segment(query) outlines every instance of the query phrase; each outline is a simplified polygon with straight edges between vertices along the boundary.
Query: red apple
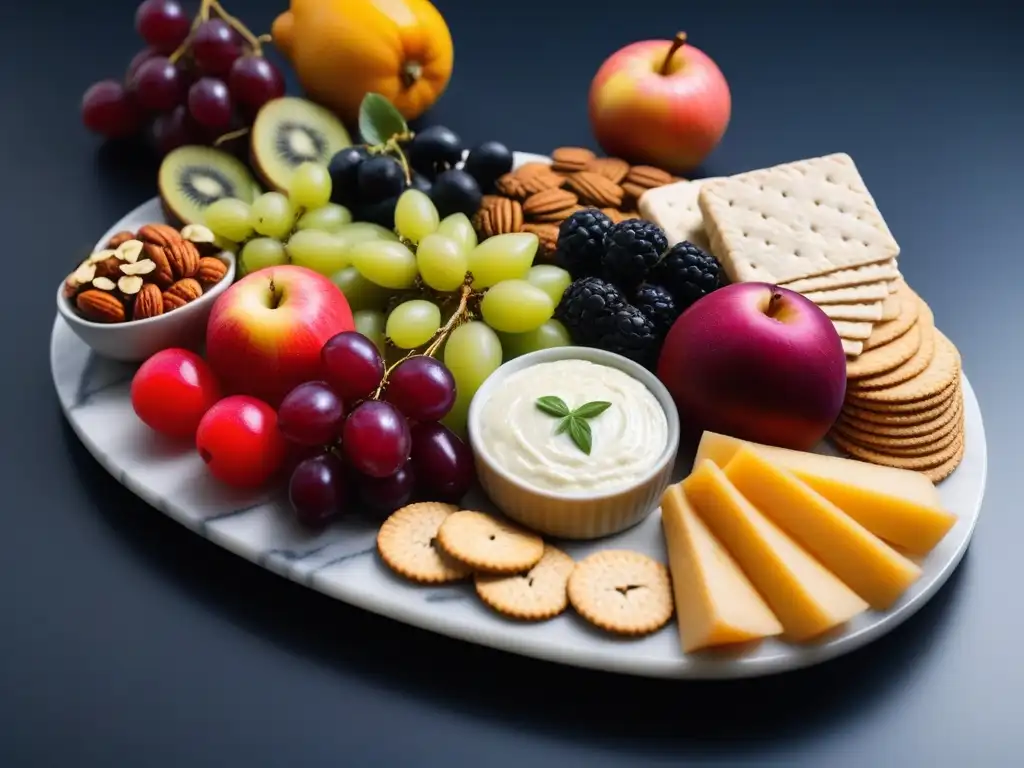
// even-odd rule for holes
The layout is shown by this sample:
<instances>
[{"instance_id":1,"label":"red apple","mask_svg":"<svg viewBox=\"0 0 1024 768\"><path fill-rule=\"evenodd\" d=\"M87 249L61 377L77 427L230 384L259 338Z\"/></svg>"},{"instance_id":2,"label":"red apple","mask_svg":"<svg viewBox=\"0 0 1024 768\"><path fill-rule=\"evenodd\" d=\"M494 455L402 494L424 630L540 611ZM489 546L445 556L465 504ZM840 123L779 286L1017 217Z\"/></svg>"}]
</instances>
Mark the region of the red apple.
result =
<instances>
[{"instance_id":1,"label":"red apple","mask_svg":"<svg viewBox=\"0 0 1024 768\"><path fill-rule=\"evenodd\" d=\"M653 40L634 43L616 52L603 63L592 82L589 97L590 122L598 142L607 155L624 158L636 164L648 164L681 174L699 165L720 141L729 123L731 112L731 95L726 79L714 61L700 50L686 43L686 35L680 32L673 41Z\"/></svg>"},{"instance_id":2,"label":"red apple","mask_svg":"<svg viewBox=\"0 0 1024 768\"><path fill-rule=\"evenodd\" d=\"M830 319L812 302L796 292L763 283L739 283L721 288L700 299L679 317L668 334L660 356L657 374L675 398L683 428L689 431L709 430L756 442L809 451L824 437L841 411L846 391L846 360L841 341Z\"/></svg>"},{"instance_id":3,"label":"red apple","mask_svg":"<svg viewBox=\"0 0 1024 768\"><path fill-rule=\"evenodd\" d=\"M299 383L320 378L320 352L325 342L337 333L354 330L352 312L344 295L331 280L308 268L286 265L265 268L249 274L226 290L215 302L207 326L206 359L227 391L259 398L276 408L284 396Z\"/></svg>"}]
</instances>

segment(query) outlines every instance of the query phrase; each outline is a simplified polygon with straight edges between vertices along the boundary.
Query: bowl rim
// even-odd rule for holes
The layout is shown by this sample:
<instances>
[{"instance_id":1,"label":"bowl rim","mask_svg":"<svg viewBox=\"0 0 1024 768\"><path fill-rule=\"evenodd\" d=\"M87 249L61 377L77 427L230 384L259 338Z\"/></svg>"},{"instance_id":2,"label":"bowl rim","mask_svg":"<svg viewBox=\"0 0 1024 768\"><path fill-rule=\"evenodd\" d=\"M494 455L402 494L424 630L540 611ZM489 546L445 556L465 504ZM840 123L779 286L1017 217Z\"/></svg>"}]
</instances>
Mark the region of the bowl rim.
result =
<instances>
[{"instance_id":1,"label":"bowl rim","mask_svg":"<svg viewBox=\"0 0 1024 768\"><path fill-rule=\"evenodd\" d=\"M677 408L668 390L653 373L637 363L619 354L598 348L574 345L547 348L522 355L504 363L487 377L474 394L468 413L467 430L471 448L475 457L486 463L491 471L524 492L547 499L565 502L583 503L614 498L646 485L663 473L667 466L673 466L679 449L681 432ZM537 364L563 360L580 360L614 368L634 378L646 387L658 402L667 420L667 439L664 448L650 469L630 484L602 492L569 493L552 491L528 484L496 463L480 439L478 426L482 418L482 411L492 389L509 376Z\"/></svg>"},{"instance_id":2,"label":"bowl rim","mask_svg":"<svg viewBox=\"0 0 1024 768\"><path fill-rule=\"evenodd\" d=\"M67 321L84 327L114 331L114 329L124 330L144 327L155 324L173 315L169 312L147 318L115 323L100 323L86 319L74 310L71 300L64 296L64 288L66 277L60 281L57 291L57 312ZM213 256L227 264L227 273L212 289L202 294L199 298L174 312L173 316L179 318L185 313L214 299L234 282L237 262L234 255L229 251L221 251Z\"/></svg>"}]
</instances>

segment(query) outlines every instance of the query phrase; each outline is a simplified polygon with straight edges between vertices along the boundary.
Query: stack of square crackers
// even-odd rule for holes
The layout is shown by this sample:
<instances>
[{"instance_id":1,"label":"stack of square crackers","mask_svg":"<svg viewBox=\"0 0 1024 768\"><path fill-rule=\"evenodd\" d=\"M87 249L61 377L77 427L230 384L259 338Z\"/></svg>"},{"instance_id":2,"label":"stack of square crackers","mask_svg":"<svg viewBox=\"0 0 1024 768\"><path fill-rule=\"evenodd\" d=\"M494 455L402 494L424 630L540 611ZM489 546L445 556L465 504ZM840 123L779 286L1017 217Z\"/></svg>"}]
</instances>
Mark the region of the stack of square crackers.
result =
<instances>
[{"instance_id":1,"label":"stack of square crackers","mask_svg":"<svg viewBox=\"0 0 1024 768\"><path fill-rule=\"evenodd\" d=\"M952 343L935 328L930 310L902 279L897 262L900 250L850 156L839 153L726 177L680 182L648 191L639 199L640 214L664 228L670 244L687 240L713 253L732 282L768 282L798 292L817 304L833 322L847 355L848 392L843 412L833 431L834 442L853 456L879 464L920 470L936 481L948 475L959 463L963 450L963 421L959 355Z\"/></svg>"}]
</instances>

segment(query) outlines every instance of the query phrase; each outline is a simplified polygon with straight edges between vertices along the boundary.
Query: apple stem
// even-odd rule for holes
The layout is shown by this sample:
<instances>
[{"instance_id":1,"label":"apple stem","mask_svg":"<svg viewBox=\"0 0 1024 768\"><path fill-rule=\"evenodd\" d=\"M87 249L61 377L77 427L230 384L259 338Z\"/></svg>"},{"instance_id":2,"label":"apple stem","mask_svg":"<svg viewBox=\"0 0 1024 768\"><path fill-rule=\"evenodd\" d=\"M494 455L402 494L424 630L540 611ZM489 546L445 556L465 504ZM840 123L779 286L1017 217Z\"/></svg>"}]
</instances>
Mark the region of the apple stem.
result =
<instances>
[{"instance_id":1,"label":"apple stem","mask_svg":"<svg viewBox=\"0 0 1024 768\"><path fill-rule=\"evenodd\" d=\"M686 43L687 35L685 32L678 32L675 36L660 70L661 75L668 75L672 59L675 53Z\"/></svg>"},{"instance_id":2,"label":"apple stem","mask_svg":"<svg viewBox=\"0 0 1024 768\"><path fill-rule=\"evenodd\" d=\"M782 300L782 294L775 290L773 290L769 303L766 314L770 317L774 318L778 303L778 302Z\"/></svg>"}]
</instances>

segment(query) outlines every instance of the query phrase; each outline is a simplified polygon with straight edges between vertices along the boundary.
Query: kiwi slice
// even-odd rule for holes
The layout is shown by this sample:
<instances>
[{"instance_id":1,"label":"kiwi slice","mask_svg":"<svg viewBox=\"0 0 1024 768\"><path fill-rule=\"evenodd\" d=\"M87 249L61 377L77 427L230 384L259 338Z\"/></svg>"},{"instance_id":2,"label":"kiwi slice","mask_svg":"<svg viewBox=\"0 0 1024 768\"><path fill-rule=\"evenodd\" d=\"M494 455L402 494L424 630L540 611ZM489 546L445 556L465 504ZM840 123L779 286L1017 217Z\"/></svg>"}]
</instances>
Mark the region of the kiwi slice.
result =
<instances>
[{"instance_id":1,"label":"kiwi slice","mask_svg":"<svg viewBox=\"0 0 1024 768\"><path fill-rule=\"evenodd\" d=\"M257 183L243 163L234 157L220 150L208 147L190 145L177 148L164 157L159 170L158 183L163 208L168 215L182 224L201 223L205 209L219 199L230 197L252 202L260 192Z\"/></svg>"},{"instance_id":2,"label":"kiwi slice","mask_svg":"<svg viewBox=\"0 0 1024 768\"><path fill-rule=\"evenodd\" d=\"M328 110L305 99L293 97L282 97L268 102L260 109L251 130L250 161L254 169L268 187L282 192L286 191L295 168L306 161L327 165L335 153L351 145L350 135L342 123Z\"/></svg>"}]
</instances>

